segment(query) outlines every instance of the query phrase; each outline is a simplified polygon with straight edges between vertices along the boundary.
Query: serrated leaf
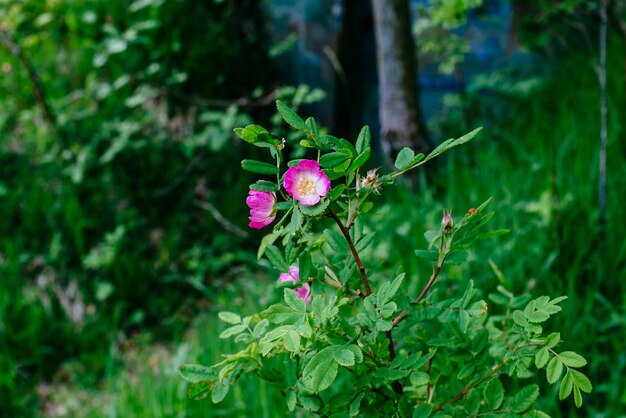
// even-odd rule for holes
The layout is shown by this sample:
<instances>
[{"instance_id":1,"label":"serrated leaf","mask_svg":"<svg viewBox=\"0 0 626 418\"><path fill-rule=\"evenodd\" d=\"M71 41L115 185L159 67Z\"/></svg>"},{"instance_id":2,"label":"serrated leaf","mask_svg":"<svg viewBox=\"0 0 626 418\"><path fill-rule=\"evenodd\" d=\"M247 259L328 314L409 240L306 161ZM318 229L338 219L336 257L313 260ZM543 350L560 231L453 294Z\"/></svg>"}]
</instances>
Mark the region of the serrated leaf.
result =
<instances>
[{"instance_id":1,"label":"serrated leaf","mask_svg":"<svg viewBox=\"0 0 626 418\"><path fill-rule=\"evenodd\" d=\"M265 252L267 258L275 269L286 274L289 270L289 266L285 260L282 253L276 246L272 245L267 245Z\"/></svg>"},{"instance_id":2,"label":"serrated leaf","mask_svg":"<svg viewBox=\"0 0 626 418\"><path fill-rule=\"evenodd\" d=\"M355 356L352 350L345 348L340 347L333 352L333 357L336 362L340 365L346 367L353 366L355 363Z\"/></svg>"},{"instance_id":3,"label":"serrated leaf","mask_svg":"<svg viewBox=\"0 0 626 418\"><path fill-rule=\"evenodd\" d=\"M306 311L306 305L304 299L298 298L298 294L292 289L286 288L284 290L283 298L287 306L296 312L304 314Z\"/></svg>"},{"instance_id":4,"label":"serrated leaf","mask_svg":"<svg viewBox=\"0 0 626 418\"><path fill-rule=\"evenodd\" d=\"M218 313L218 317L223 321L230 324L240 324L241 322L241 317L237 314L231 312L225 311L223 311Z\"/></svg>"},{"instance_id":5,"label":"serrated leaf","mask_svg":"<svg viewBox=\"0 0 626 418\"><path fill-rule=\"evenodd\" d=\"M340 254L347 254L349 250L349 247L344 237L340 233L333 229L325 229L324 232L324 236L331 249L336 252Z\"/></svg>"},{"instance_id":6,"label":"serrated leaf","mask_svg":"<svg viewBox=\"0 0 626 418\"><path fill-rule=\"evenodd\" d=\"M286 349L291 352L294 353L298 352L300 348L300 336L297 332L293 330L289 330L283 337L283 343Z\"/></svg>"},{"instance_id":7,"label":"serrated leaf","mask_svg":"<svg viewBox=\"0 0 626 418\"><path fill-rule=\"evenodd\" d=\"M566 352L559 353L558 356L565 366L576 368L582 367L586 365L587 361L580 355L574 352L570 351L564 351Z\"/></svg>"},{"instance_id":8,"label":"serrated leaf","mask_svg":"<svg viewBox=\"0 0 626 418\"><path fill-rule=\"evenodd\" d=\"M191 384L188 390L187 394L190 399L195 400L199 400L207 397L209 393L213 390L214 382L208 381L203 381Z\"/></svg>"},{"instance_id":9,"label":"serrated leaf","mask_svg":"<svg viewBox=\"0 0 626 418\"><path fill-rule=\"evenodd\" d=\"M562 381L559 390L559 399L562 400L568 397L570 394L573 388L574 384L574 379L571 373L572 372L568 370L568 371Z\"/></svg>"},{"instance_id":10,"label":"serrated leaf","mask_svg":"<svg viewBox=\"0 0 626 418\"><path fill-rule=\"evenodd\" d=\"M574 380L575 386L579 387L581 391L587 393L591 393L593 389L591 381L582 373L576 370L569 370Z\"/></svg>"},{"instance_id":11,"label":"serrated leaf","mask_svg":"<svg viewBox=\"0 0 626 418\"><path fill-rule=\"evenodd\" d=\"M532 410L524 414L523 418L551 418L550 415L549 415L542 411L538 410Z\"/></svg>"},{"instance_id":12,"label":"serrated leaf","mask_svg":"<svg viewBox=\"0 0 626 418\"><path fill-rule=\"evenodd\" d=\"M266 134L269 132L261 126L257 125L248 125L240 131L235 131L243 140L249 143L254 144L262 141L263 137L259 138L259 135Z\"/></svg>"},{"instance_id":13,"label":"serrated leaf","mask_svg":"<svg viewBox=\"0 0 626 418\"><path fill-rule=\"evenodd\" d=\"M546 371L548 383L553 384L560 378L563 370L563 364L557 357L553 357L548 364Z\"/></svg>"},{"instance_id":14,"label":"serrated leaf","mask_svg":"<svg viewBox=\"0 0 626 418\"><path fill-rule=\"evenodd\" d=\"M363 354L361 349L356 345L352 344L349 344L343 347L346 349L352 351L356 363L361 363L363 360Z\"/></svg>"},{"instance_id":15,"label":"serrated leaf","mask_svg":"<svg viewBox=\"0 0 626 418\"><path fill-rule=\"evenodd\" d=\"M397 370L385 368L380 368L375 370L373 374L375 378L383 379L389 381L393 381L398 380L404 378L408 376L410 372L409 370Z\"/></svg>"},{"instance_id":16,"label":"serrated leaf","mask_svg":"<svg viewBox=\"0 0 626 418\"><path fill-rule=\"evenodd\" d=\"M196 364L184 364L178 367L179 374L182 378L191 383L198 383L202 381L209 381L217 379L217 372L214 368Z\"/></svg>"},{"instance_id":17,"label":"serrated leaf","mask_svg":"<svg viewBox=\"0 0 626 418\"><path fill-rule=\"evenodd\" d=\"M301 117L296 114L291 108L281 101L277 99L276 104L277 109L283 120L296 129L305 131L309 132L309 128Z\"/></svg>"},{"instance_id":18,"label":"serrated leaf","mask_svg":"<svg viewBox=\"0 0 626 418\"><path fill-rule=\"evenodd\" d=\"M313 356L309 361L303 371L303 378L309 388L315 393L317 393L329 387L333 382L337 374L338 366L333 356L336 347L326 347Z\"/></svg>"},{"instance_id":19,"label":"serrated leaf","mask_svg":"<svg viewBox=\"0 0 626 418\"><path fill-rule=\"evenodd\" d=\"M514 321L517 325L524 327L527 325L528 321L526 317L523 313L522 311L517 310L513 312L512 317Z\"/></svg>"},{"instance_id":20,"label":"serrated leaf","mask_svg":"<svg viewBox=\"0 0 626 418\"><path fill-rule=\"evenodd\" d=\"M282 231L282 229L278 229L262 238L261 243L257 252L257 258L260 259L263 255L267 246L273 244L276 240L281 235Z\"/></svg>"},{"instance_id":21,"label":"serrated leaf","mask_svg":"<svg viewBox=\"0 0 626 418\"><path fill-rule=\"evenodd\" d=\"M300 205L300 210L304 215L309 216L319 216L325 212L330 202L328 199L322 199L317 204L310 206Z\"/></svg>"},{"instance_id":22,"label":"serrated leaf","mask_svg":"<svg viewBox=\"0 0 626 418\"><path fill-rule=\"evenodd\" d=\"M219 336L219 338L224 339L239 334L245 330L247 328L243 325L237 325L230 327L223 331Z\"/></svg>"},{"instance_id":23,"label":"serrated leaf","mask_svg":"<svg viewBox=\"0 0 626 418\"><path fill-rule=\"evenodd\" d=\"M319 399L317 397L311 396L306 396L299 393L298 394L298 398L303 408L306 410L314 412L318 411L321 407L321 403Z\"/></svg>"},{"instance_id":24,"label":"serrated leaf","mask_svg":"<svg viewBox=\"0 0 626 418\"><path fill-rule=\"evenodd\" d=\"M269 175L278 173L278 166L259 161L247 159L241 160L241 165L244 170L255 173Z\"/></svg>"},{"instance_id":25,"label":"serrated leaf","mask_svg":"<svg viewBox=\"0 0 626 418\"><path fill-rule=\"evenodd\" d=\"M511 400L512 411L516 413L521 413L529 409L533 405L537 398L539 394L539 387L534 384L522 388Z\"/></svg>"},{"instance_id":26,"label":"serrated leaf","mask_svg":"<svg viewBox=\"0 0 626 418\"><path fill-rule=\"evenodd\" d=\"M492 380L485 386L483 394L487 406L490 410L494 410L500 407L504 398L504 389L502 384L499 379L496 378Z\"/></svg>"},{"instance_id":27,"label":"serrated leaf","mask_svg":"<svg viewBox=\"0 0 626 418\"><path fill-rule=\"evenodd\" d=\"M547 347L544 347L537 352L535 356L535 364L537 368L542 368L548 363L549 359L549 351Z\"/></svg>"},{"instance_id":28,"label":"serrated leaf","mask_svg":"<svg viewBox=\"0 0 626 418\"><path fill-rule=\"evenodd\" d=\"M402 273L395 278L392 282L386 282L382 284L377 292L377 302L378 306L382 306L393 299L400 287L406 274Z\"/></svg>"}]
</instances>

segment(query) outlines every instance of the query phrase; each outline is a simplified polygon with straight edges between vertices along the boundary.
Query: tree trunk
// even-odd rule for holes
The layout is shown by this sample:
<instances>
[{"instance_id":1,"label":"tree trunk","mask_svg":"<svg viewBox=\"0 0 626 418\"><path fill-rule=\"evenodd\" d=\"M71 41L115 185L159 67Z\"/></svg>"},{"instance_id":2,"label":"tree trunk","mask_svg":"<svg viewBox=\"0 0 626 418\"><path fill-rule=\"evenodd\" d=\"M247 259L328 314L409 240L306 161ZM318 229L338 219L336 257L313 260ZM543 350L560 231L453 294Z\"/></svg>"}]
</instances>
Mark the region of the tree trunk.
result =
<instances>
[{"instance_id":1,"label":"tree trunk","mask_svg":"<svg viewBox=\"0 0 626 418\"><path fill-rule=\"evenodd\" d=\"M411 29L411 20L408 0L372 0L377 48L377 60L379 84L379 113L381 128L381 142L384 153L388 156L394 155L404 147L410 147L419 152L425 152L429 150L426 131L422 116L418 98L417 69L416 50Z\"/></svg>"}]
</instances>

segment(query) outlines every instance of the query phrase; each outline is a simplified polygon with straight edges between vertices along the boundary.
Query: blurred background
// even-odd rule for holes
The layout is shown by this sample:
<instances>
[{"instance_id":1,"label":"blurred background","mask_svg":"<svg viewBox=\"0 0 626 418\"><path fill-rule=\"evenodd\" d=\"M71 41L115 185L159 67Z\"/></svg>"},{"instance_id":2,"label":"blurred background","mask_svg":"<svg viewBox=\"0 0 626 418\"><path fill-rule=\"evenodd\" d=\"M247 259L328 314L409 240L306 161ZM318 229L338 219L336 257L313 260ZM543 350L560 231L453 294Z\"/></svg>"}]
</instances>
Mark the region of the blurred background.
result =
<instances>
[{"instance_id":1,"label":"blurred background","mask_svg":"<svg viewBox=\"0 0 626 418\"><path fill-rule=\"evenodd\" d=\"M577 411L571 399L559 405L557 387L548 387L543 376L528 378L543 385L539 406L556 417L626 417L626 32L626 0L372 0L0 0L0 417L129 417L284 416L284 402L278 390L244 377L221 405L187 400L186 387L175 368L183 362L213 363L222 354L238 350L231 341L216 338L223 328L215 312L227 309L249 315L274 300L275 272L255 255L263 232L249 230L245 200L252 177L241 171L239 161L256 152L234 136L231 129L255 122L290 139L298 139L276 116L274 101L280 98L305 116L312 115L332 133L354 141L361 125L370 124L378 151L370 165L385 167L403 145L421 151L480 126L485 128L478 141L451 152L383 193L367 222L370 229L382 232L367 259L372 268L392 272L401 265L417 288L427 279L431 266L413 257L413 249L425 247L424 230L439 223L443 207L459 216L491 197L495 216L490 227L510 229L511 233L478 245L465 266L448 268L442 282L454 286L472 277L487 297L499 284L516 293L570 297L549 327L562 330L563 347L585 355L594 392ZM390 108L406 118L398 125L389 117Z\"/></svg>"}]
</instances>

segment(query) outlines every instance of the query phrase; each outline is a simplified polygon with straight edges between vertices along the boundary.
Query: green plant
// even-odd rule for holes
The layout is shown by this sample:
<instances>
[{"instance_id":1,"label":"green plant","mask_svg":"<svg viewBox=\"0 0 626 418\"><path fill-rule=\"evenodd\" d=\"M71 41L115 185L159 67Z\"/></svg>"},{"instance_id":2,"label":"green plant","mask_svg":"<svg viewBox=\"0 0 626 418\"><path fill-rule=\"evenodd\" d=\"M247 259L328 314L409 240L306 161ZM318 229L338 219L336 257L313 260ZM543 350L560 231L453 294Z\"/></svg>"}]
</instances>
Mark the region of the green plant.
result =
<instances>
[{"instance_id":1,"label":"green plant","mask_svg":"<svg viewBox=\"0 0 626 418\"><path fill-rule=\"evenodd\" d=\"M220 312L219 317L231 326L219 335L247 346L211 367L191 364L181 366L180 375L191 383L189 394L194 399L210 395L214 403L222 401L233 383L250 372L278 387L291 411L298 407L326 416L334 415L397 416L480 416L494 414L543 417L547 414L533 407L539 393L538 385L527 385L516 391L504 389L532 374L532 368L545 368L549 384L560 380L559 399L573 395L576 406L582 406L582 392L592 392L591 382L578 370L587 360L572 351L559 351L560 333L544 334L542 324L562 309L558 304L566 297L532 299L527 295L516 296L502 287L488 298L505 308L505 315L487 316L488 306L470 279L461 295L449 295L434 286L445 266L465 263L468 249L479 241L503 234L503 230L486 232L482 229L494 213L485 211L488 202L470 210L456 222L446 210L439 227L424 234L429 248L415 253L432 264L432 274L418 295L409 294L406 275L400 271L391 277L374 269L360 256L375 238L365 230L362 219L373 207L370 197L394 182L397 177L420 166L449 149L474 139L480 128L461 137L445 141L427 156L405 148L397 155L394 172L380 176L375 168L362 175L360 171L371 155L369 129L364 127L354 145L345 140L321 133L313 117L304 120L278 100L278 111L288 124L305 134L299 145L317 154L317 160L284 160L282 138L255 124L235 131L244 141L269 150L274 164L253 160L242 160L243 169L274 178L250 185L251 228L263 228L280 218L262 241L257 256L265 256L280 274L283 300L254 315L244 317L232 312ZM267 366L270 358L278 359L283 368Z\"/></svg>"}]
</instances>

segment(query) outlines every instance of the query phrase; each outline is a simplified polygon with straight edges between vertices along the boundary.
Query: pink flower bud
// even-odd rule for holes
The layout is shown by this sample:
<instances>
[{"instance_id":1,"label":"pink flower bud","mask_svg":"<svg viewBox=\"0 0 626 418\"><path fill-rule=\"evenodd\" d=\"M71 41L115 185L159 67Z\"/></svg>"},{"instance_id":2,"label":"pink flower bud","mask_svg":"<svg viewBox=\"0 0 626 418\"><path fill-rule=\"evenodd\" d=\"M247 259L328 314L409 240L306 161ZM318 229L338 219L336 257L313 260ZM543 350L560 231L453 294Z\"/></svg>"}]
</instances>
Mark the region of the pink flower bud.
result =
<instances>
[{"instance_id":1,"label":"pink flower bud","mask_svg":"<svg viewBox=\"0 0 626 418\"><path fill-rule=\"evenodd\" d=\"M263 192L254 190L250 190L249 195L246 200L246 204L250 207L250 220L249 227L259 229L269 225L275 218L275 211L272 209L276 202L276 195L272 192Z\"/></svg>"}]
</instances>

